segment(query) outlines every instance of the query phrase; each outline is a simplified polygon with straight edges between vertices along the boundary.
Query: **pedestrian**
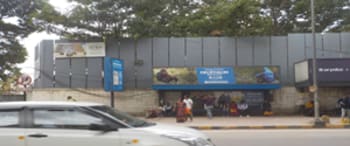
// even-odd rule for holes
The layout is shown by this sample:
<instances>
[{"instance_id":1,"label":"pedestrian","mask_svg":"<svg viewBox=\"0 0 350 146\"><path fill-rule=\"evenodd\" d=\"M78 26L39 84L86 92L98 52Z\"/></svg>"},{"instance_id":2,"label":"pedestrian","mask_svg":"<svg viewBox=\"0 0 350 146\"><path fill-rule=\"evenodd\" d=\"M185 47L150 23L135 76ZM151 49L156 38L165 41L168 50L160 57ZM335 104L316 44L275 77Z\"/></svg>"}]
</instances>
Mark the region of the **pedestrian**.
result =
<instances>
[{"instance_id":1,"label":"pedestrian","mask_svg":"<svg viewBox=\"0 0 350 146\"><path fill-rule=\"evenodd\" d=\"M207 117L210 119L212 119L213 116L212 111L214 107L215 97L210 95L206 95L204 98L204 108L207 114Z\"/></svg>"},{"instance_id":2,"label":"pedestrian","mask_svg":"<svg viewBox=\"0 0 350 146\"><path fill-rule=\"evenodd\" d=\"M337 107L340 108L341 112L341 119L343 122L346 115L346 103L345 105L346 100L345 102L346 97L343 97L337 100Z\"/></svg>"},{"instance_id":3,"label":"pedestrian","mask_svg":"<svg viewBox=\"0 0 350 146\"><path fill-rule=\"evenodd\" d=\"M241 100L241 102L237 105L240 115L240 117L244 116L249 117L250 115L248 113L248 107L249 109L248 104L244 101L246 100Z\"/></svg>"},{"instance_id":4,"label":"pedestrian","mask_svg":"<svg viewBox=\"0 0 350 146\"><path fill-rule=\"evenodd\" d=\"M238 116L239 114L236 102L234 101L232 101L230 105L230 115L233 116Z\"/></svg>"},{"instance_id":5,"label":"pedestrian","mask_svg":"<svg viewBox=\"0 0 350 146\"><path fill-rule=\"evenodd\" d=\"M314 101L313 100L309 100L309 101L305 103L304 108L304 115L307 116L313 116L314 114Z\"/></svg>"},{"instance_id":6,"label":"pedestrian","mask_svg":"<svg viewBox=\"0 0 350 146\"><path fill-rule=\"evenodd\" d=\"M350 95L347 95L345 99L345 108L347 116L348 120L347 118L348 123L350 119Z\"/></svg>"},{"instance_id":7,"label":"pedestrian","mask_svg":"<svg viewBox=\"0 0 350 146\"><path fill-rule=\"evenodd\" d=\"M271 105L269 101L268 100L264 100L263 107L263 115L266 116L272 116L273 113L272 112Z\"/></svg>"},{"instance_id":8,"label":"pedestrian","mask_svg":"<svg viewBox=\"0 0 350 146\"><path fill-rule=\"evenodd\" d=\"M162 110L164 116L170 116L172 111L173 111L173 106L170 104L171 103L167 101L166 104L163 105Z\"/></svg>"},{"instance_id":9,"label":"pedestrian","mask_svg":"<svg viewBox=\"0 0 350 146\"><path fill-rule=\"evenodd\" d=\"M186 106L185 115L186 113L186 119L188 119L189 117L190 121L193 121L193 112L192 114L193 101L190 97L189 99L189 95L185 95L184 98L184 102Z\"/></svg>"},{"instance_id":10,"label":"pedestrian","mask_svg":"<svg viewBox=\"0 0 350 146\"><path fill-rule=\"evenodd\" d=\"M175 106L176 114L176 122L181 123L186 121L186 119L185 108L186 108L183 97L179 97L178 101L176 103L176 108Z\"/></svg>"},{"instance_id":11,"label":"pedestrian","mask_svg":"<svg viewBox=\"0 0 350 146\"><path fill-rule=\"evenodd\" d=\"M78 101L71 96L67 96L67 101L74 102Z\"/></svg>"}]
</instances>

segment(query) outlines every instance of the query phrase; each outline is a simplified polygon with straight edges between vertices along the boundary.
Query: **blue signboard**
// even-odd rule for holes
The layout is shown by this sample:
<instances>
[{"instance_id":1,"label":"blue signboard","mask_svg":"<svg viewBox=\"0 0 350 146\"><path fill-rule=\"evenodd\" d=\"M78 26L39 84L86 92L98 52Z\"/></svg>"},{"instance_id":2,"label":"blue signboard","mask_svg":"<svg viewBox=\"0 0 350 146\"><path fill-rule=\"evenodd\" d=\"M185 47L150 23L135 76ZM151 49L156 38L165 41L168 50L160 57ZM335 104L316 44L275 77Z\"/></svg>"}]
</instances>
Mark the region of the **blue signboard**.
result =
<instances>
[{"instance_id":1,"label":"blue signboard","mask_svg":"<svg viewBox=\"0 0 350 146\"><path fill-rule=\"evenodd\" d=\"M109 57L105 57L104 60L104 90L107 91L119 91L123 90L123 61L121 60Z\"/></svg>"},{"instance_id":2,"label":"blue signboard","mask_svg":"<svg viewBox=\"0 0 350 146\"><path fill-rule=\"evenodd\" d=\"M222 68L196 68L196 72L199 84L235 84L234 72L232 67L224 67Z\"/></svg>"}]
</instances>

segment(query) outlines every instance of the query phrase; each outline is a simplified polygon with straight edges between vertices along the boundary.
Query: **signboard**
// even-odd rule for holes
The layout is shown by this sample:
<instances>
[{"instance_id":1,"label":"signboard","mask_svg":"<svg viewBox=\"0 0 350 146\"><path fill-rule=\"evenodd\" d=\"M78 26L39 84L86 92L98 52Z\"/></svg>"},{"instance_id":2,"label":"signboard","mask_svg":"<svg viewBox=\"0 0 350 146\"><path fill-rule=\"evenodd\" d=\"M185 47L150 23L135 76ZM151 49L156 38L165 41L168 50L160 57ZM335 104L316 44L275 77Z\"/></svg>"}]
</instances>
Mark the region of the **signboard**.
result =
<instances>
[{"instance_id":1,"label":"signboard","mask_svg":"<svg viewBox=\"0 0 350 146\"><path fill-rule=\"evenodd\" d=\"M54 50L54 57L57 58L79 57L101 57L105 56L105 44L102 42L90 42L86 43L78 42L73 42L71 43L55 43Z\"/></svg>"},{"instance_id":2,"label":"signboard","mask_svg":"<svg viewBox=\"0 0 350 146\"><path fill-rule=\"evenodd\" d=\"M349 87L350 85L350 59L346 58L323 58L321 59L317 59L316 62L317 66L316 71L317 82L319 87ZM309 88L309 86L313 85L313 66L312 59L309 59L304 61L296 63L294 66L295 72L295 86L300 89L304 88L308 88L314 91L318 90L317 89Z\"/></svg>"},{"instance_id":3,"label":"signboard","mask_svg":"<svg viewBox=\"0 0 350 146\"><path fill-rule=\"evenodd\" d=\"M235 82L235 80L233 72L233 68L227 67L223 68L196 68L196 71L199 84L234 84Z\"/></svg>"},{"instance_id":4,"label":"signboard","mask_svg":"<svg viewBox=\"0 0 350 146\"><path fill-rule=\"evenodd\" d=\"M317 77L319 82L334 82L332 83L339 82L349 82L350 84L350 75L349 77L350 71L350 59L318 59L317 62Z\"/></svg>"},{"instance_id":5,"label":"signboard","mask_svg":"<svg viewBox=\"0 0 350 146\"><path fill-rule=\"evenodd\" d=\"M224 89L275 89L280 87L280 71L278 66L254 66L252 67L209 67L171 68L164 67L162 68L153 68L153 89L164 90L171 89L188 90L217 89L215 90Z\"/></svg>"},{"instance_id":6,"label":"signboard","mask_svg":"<svg viewBox=\"0 0 350 146\"><path fill-rule=\"evenodd\" d=\"M104 90L107 91L119 91L123 90L123 69L124 71L123 65L123 61L121 60L109 57L105 57L104 60Z\"/></svg>"}]
</instances>

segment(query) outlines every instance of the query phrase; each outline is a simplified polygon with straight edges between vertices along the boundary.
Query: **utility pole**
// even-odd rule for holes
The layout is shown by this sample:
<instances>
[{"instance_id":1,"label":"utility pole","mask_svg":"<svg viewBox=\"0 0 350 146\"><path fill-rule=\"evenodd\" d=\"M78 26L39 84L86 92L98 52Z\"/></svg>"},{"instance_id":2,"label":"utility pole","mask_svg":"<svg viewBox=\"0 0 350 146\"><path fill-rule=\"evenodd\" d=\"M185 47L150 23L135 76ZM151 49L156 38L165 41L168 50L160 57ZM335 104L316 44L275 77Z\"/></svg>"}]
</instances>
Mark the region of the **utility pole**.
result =
<instances>
[{"instance_id":1,"label":"utility pole","mask_svg":"<svg viewBox=\"0 0 350 146\"><path fill-rule=\"evenodd\" d=\"M324 126L324 122L320 120L320 118L319 113L320 115L319 108L319 102L318 93L317 76L317 56L316 43L315 26L315 13L314 0L311 0L311 21L312 33L313 51L313 57L312 61L313 67L313 86L314 90L313 94L314 102L314 125L317 126Z\"/></svg>"}]
</instances>

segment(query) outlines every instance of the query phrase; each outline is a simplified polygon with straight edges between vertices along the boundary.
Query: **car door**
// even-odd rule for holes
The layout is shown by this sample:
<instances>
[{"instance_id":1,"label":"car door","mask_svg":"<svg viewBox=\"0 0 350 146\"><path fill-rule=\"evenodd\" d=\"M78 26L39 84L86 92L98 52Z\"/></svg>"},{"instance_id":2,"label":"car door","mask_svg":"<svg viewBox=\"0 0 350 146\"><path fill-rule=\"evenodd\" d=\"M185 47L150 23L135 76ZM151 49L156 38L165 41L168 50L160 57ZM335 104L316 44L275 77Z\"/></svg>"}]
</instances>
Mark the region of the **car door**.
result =
<instances>
[{"instance_id":1,"label":"car door","mask_svg":"<svg viewBox=\"0 0 350 146\"><path fill-rule=\"evenodd\" d=\"M7 146L25 146L25 140L24 133L23 122L21 122L22 109L0 109L0 145Z\"/></svg>"},{"instance_id":2,"label":"car door","mask_svg":"<svg viewBox=\"0 0 350 146\"><path fill-rule=\"evenodd\" d=\"M31 114L31 123L29 128L25 130L27 146L120 146L120 135L118 131L112 131L106 132L93 130L89 130L89 127L93 124L97 125L101 125L116 126L107 124L111 124L105 121L103 117L95 114L89 113L78 108L61 108L47 107L45 108L33 108L29 110Z\"/></svg>"}]
</instances>

